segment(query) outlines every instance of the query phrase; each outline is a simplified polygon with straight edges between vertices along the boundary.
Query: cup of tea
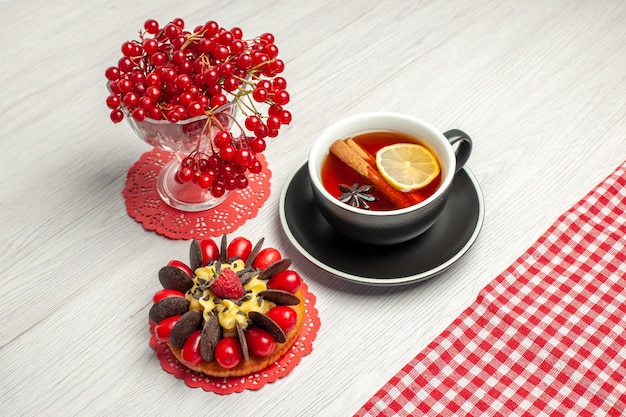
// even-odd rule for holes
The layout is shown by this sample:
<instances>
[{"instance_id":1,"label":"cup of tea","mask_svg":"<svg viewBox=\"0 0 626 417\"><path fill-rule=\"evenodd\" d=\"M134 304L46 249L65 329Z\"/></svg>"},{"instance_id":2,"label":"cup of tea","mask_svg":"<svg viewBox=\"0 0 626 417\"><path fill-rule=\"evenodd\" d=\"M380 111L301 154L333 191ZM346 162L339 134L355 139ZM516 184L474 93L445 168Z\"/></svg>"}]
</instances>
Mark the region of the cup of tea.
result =
<instances>
[{"instance_id":1,"label":"cup of tea","mask_svg":"<svg viewBox=\"0 0 626 417\"><path fill-rule=\"evenodd\" d=\"M388 112L375 112L359 114L337 121L324 130L315 141L310 151L308 162L308 170L314 197L323 216L338 232L356 241L377 245L397 244L415 238L430 228L437 220L444 209L455 174L465 165L472 151L472 140L466 133L457 129L441 132L425 121L404 114Z\"/></svg>"}]
</instances>

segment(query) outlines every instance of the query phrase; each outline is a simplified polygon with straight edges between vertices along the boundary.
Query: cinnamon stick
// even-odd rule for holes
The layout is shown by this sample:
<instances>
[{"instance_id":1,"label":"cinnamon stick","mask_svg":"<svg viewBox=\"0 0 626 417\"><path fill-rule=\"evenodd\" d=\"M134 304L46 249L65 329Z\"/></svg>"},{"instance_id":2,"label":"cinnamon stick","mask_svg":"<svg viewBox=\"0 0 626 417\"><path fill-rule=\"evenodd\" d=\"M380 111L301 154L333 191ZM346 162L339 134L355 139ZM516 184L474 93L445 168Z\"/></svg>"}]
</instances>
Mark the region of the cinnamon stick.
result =
<instances>
[{"instance_id":1,"label":"cinnamon stick","mask_svg":"<svg viewBox=\"0 0 626 417\"><path fill-rule=\"evenodd\" d=\"M411 198L406 194L394 188L386 182L379 173L376 167L371 165L366 156L364 157L361 152L354 149L345 141L341 140L337 140L330 146L330 151L343 162L358 173L362 177L371 182L373 186L377 188L388 200L398 208L403 208L408 207L414 204Z\"/></svg>"},{"instance_id":2,"label":"cinnamon stick","mask_svg":"<svg viewBox=\"0 0 626 417\"><path fill-rule=\"evenodd\" d=\"M351 138L344 140L361 158L365 160L378 172L376 162L375 156L373 155L362 147ZM424 200L423 196L420 193L412 192L405 193L401 192L410 200L412 205L417 204ZM395 190L397 189L391 187Z\"/></svg>"},{"instance_id":3,"label":"cinnamon stick","mask_svg":"<svg viewBox=\"0 0 626 417\"><path fill-rule=\"evenodd\" d=\"M354 141L351 137L345 140L345 141L348 145L352 149L363 159L367 161L371 166L375 167L376 165L375 157L368 152Z\"/></svg>"}]
</instances>

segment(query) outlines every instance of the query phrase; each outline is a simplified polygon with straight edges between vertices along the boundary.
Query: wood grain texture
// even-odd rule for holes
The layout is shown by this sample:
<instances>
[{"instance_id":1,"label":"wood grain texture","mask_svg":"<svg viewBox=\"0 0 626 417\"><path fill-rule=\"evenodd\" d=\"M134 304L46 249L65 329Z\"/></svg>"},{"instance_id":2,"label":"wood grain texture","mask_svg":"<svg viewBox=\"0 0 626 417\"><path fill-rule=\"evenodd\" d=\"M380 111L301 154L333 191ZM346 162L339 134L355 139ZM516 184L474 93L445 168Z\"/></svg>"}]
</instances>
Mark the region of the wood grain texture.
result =
<instances>
[{"instance_id":1,"label":"wood grain texture","mask_svg":"<svg viewBox=\"0 0 626 417\"><path fill-rule=\"evenodd\" d=\"M253 416L274 414L280 416L351 415L393 375L444 329L476 297L478 291L524 252L543 231L626 158L626 2L617 0L445 1L216 1L212 2L95 0L89 1L1 0L0 5L0 89L1 93L0 178L0 415L230 415ZM294 121L265 152L272 172L271 196L257 216L235 232L254 241L263 236L293 261L315 295L322 324L313 352L287 377L256 391L222 397L190 387L163 371L148 343L147 317L151 296L158 288L157 270L172 258L187 258L188 242L169 240L145 230L126 214L122 193L127 171L147 148L125 124L112 125L105 104L104 68L117 61L121 42L133 37L148 17L164 21L181 16L190 26L213 19L225 26L240 26L247 35L274 32L286 69ZM310 144L327 124L353 113L378 110L403 112L428 120L440 129L461 128L474 138L474 152L467 165L481 184L486 204L485 222L477 242L457 264L433 280L401 288L373 288L340 281L312 266L292 248L278 221L279 194L289 175L306 159Z\"/></svg>"}]
</instances>

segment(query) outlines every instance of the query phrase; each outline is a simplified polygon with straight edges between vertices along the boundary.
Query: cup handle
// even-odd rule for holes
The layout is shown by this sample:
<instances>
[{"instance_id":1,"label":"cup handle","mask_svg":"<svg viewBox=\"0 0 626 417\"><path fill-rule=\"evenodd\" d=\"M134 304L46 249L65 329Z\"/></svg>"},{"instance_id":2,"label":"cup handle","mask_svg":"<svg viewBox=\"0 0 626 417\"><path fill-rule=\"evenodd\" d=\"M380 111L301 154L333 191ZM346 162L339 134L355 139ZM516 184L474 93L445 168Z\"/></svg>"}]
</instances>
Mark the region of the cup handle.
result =
<instances>
[{"instance_id":1,"label":"cup handle","mask_svg":"<svg viewBox=\"0 0 626 417\"><path fill-rule=\"evenodd\" d=\"M456 168L455 173L462 169L468 160L472 151L472 139L464 132L458 129L452 129L444 132L444 134L452 146L458 142L459 144L455 151L456 159Z\"/></svg>"}]
</instances>

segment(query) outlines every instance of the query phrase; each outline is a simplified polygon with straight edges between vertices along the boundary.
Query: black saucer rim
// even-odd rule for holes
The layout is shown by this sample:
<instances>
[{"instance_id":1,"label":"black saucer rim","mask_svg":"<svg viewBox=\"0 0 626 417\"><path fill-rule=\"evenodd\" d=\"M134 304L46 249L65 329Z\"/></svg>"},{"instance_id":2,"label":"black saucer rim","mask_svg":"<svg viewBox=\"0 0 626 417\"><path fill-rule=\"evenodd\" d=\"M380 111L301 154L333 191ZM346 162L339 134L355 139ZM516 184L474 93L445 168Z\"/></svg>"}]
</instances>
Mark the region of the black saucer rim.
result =
<instances>
[{"instance_id":1,"label":"black saucer rim","mask_svg":"<svg viewBox=\"0 0 626 417\"><path fill-rule=\"evenodd\" d=\"M466 166L456 175L465 174L472 185L478 207L476 216L470 219L475 222L467 240L459 249L443 262L428 270L406 275L380 278L363 276L328 265L310 253L294 234L286 213L287 196L291 185L297 175L305 175L308 179L307 160L304 160L288 177L282 189L280 197L279 210L280 221L284 232L291 243L303 257L321 269L338 278L355 283L378 286L394 286L415 283L435 277L454 265L461 257L467 253L478 237L483 224L485 212L483 195L479 184L476 178Z\"/></svg>"}]
</instances>

